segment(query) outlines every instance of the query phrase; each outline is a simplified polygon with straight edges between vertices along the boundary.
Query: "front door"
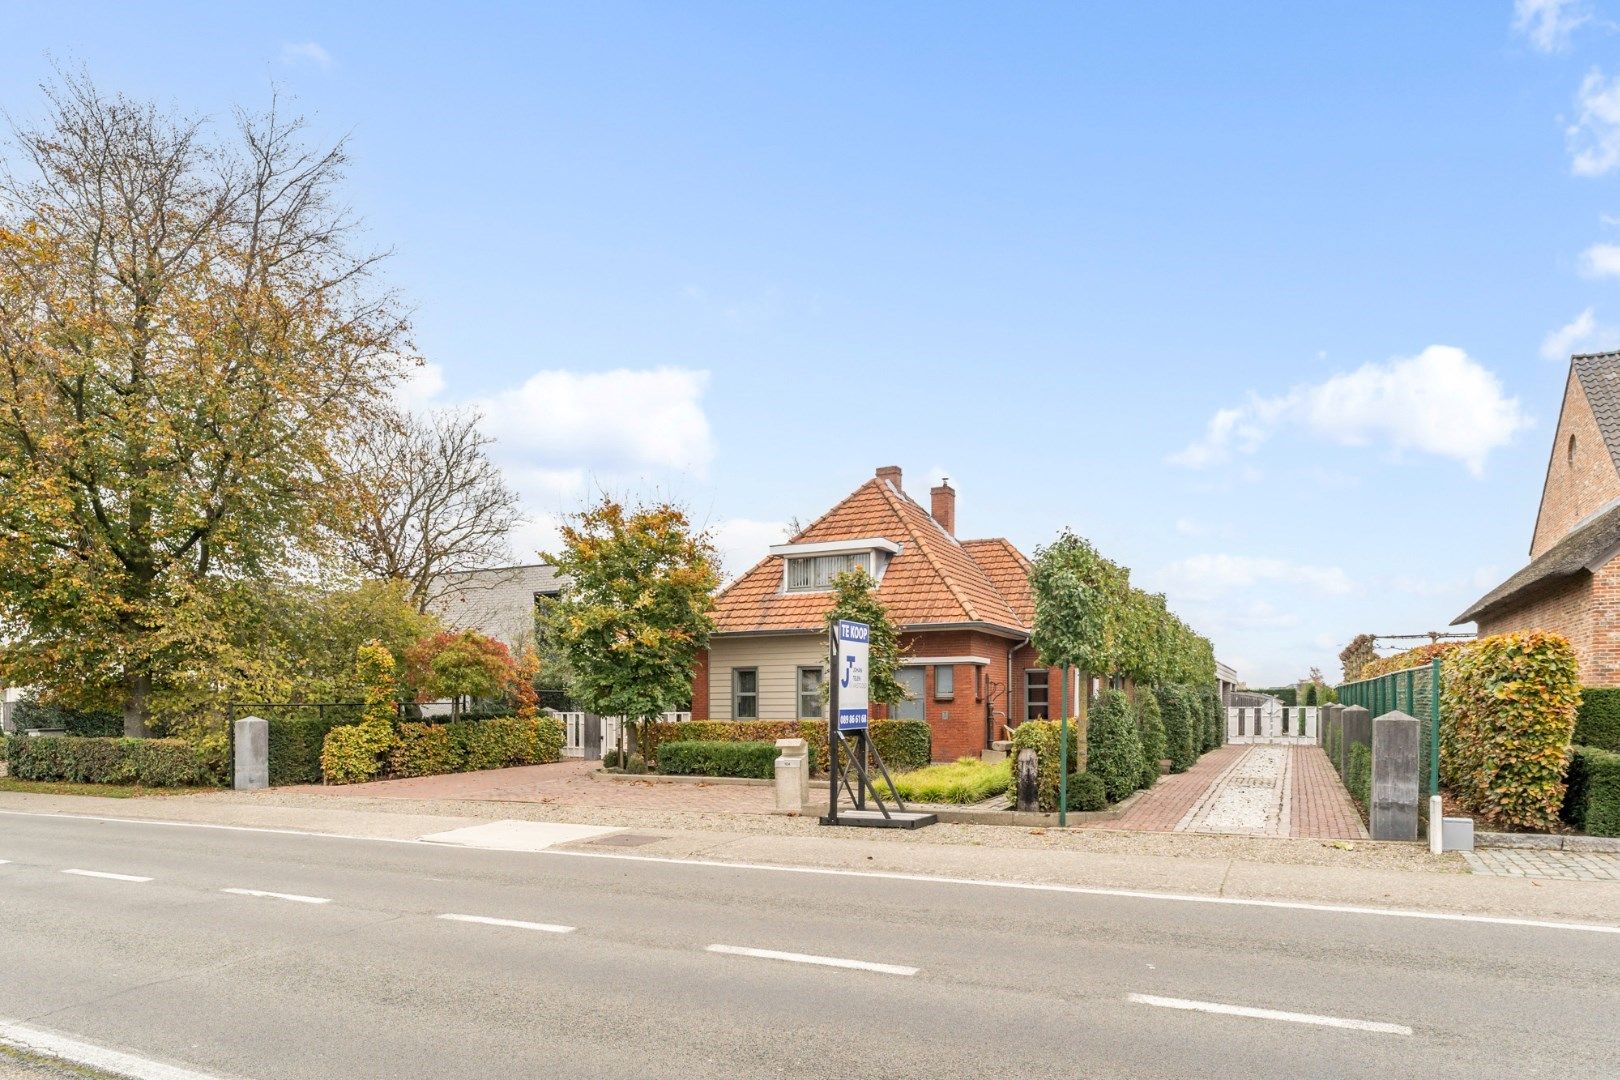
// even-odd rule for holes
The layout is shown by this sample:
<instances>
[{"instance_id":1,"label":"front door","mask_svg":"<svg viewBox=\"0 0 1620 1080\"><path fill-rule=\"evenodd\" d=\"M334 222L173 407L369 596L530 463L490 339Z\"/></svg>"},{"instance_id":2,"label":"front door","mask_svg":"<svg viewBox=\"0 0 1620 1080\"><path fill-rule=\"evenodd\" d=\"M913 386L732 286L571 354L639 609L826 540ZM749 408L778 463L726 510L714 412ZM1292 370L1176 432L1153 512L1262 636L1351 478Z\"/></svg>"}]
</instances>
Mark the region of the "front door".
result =
<instances>
[{"instance_id":1,"label":"front door","mask_svg":"<svg viewBox=\"0 0 1620 1080\"><path fill-rule=\"evenodd\" d=\"M905 689L908 698L892 709L891 713L896 719L909 720L925 720L924 692L925 670L922 666L906 666L898 669L895 673L897 682Z\"/></svg>"}]
</instances>

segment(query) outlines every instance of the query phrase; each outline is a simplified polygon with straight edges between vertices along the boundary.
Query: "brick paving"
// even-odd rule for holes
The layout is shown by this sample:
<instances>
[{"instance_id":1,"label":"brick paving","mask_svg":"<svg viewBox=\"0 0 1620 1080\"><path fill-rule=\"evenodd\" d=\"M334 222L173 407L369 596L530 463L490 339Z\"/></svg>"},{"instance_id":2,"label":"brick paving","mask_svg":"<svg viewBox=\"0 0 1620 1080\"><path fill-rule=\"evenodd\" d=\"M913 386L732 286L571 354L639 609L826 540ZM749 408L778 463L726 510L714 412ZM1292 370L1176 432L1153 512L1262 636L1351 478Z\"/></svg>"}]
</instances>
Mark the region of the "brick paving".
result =
<instances>
[{"instance_id":1,"label":"brick paving","mask_svg":"<svg viewBox=\"0 0 1620 1080\"><path fill-rule=\"evenodd\" d=\"M560 763L474 772L388 780L352 785L300 785L277 789L288 792L410 799L519 801L557 805L681 811L767 814L774 810L774 792L772 786L596 779L589 775L600 767L600 762L568 758Z\"/></svg>"},{"instance_id":2,"label":"brick paving","mask_svg":"<svg viewBox=\"0 0 1620 1080\"><path fill-rule=\"evenodd\" d=\"M1592 881L1620 881L1620 854L1501 848L1486 848L1462 854L1473 873L1489 875Z\"/></svg>"},{"instance_id":3,"label":"brick paving","mask_svg":"<svg viewBox=\"0 0 1620 1080\"><path fill-rule=\"evenodd\" d=\"M1292 746L1289 836L1334 839L1367 838L1368 834L1360 814L1324 751L1318 746Z\"/></svg>"},{"instance_id":4,"label":"brick paving","mask_svg":"<svg viewBox=\"0 0 1620 1080\"><path fill-rule=\"evenodd\" d=\"M1229 744L1204 755L1189 771L1163 777L1150 791L1143 793L1119 820L1101 823L1099 827L1152 832L1219 831L1220 816L1209 811L1221 804L1231 785L1252 786L1255 782L1241 766L1252 751L1286 750L1283 775L1275 788L1279 804L1261 831L1248 827L1230 830L1237 833L1329 839L1364 839L1368 836L1358 811L1320 747L1309 745L1274 747Z\"/></svg>"}]
</instances>

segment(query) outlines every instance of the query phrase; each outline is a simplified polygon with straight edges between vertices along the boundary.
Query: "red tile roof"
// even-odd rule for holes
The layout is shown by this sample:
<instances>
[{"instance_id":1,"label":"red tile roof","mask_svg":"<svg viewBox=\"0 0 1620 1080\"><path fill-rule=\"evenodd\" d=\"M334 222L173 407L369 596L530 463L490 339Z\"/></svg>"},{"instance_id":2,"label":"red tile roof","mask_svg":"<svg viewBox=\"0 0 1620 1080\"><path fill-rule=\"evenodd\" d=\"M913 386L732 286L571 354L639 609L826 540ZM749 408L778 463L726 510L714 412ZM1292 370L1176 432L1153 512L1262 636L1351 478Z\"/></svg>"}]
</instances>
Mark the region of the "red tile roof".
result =
<instances>
[{"instance_id":1,"label":"red tile roof","mask_svg":"<svg viewBox=\"0 0 1620 1080\"><path fill-rule=\"evenodd\" d=\"M793 538L795 544L882 537L900 545L901 551L890 561L876 592L900 626L979 623L1026 633L1033 620L1033 606L1028 594L1027 560L1005 539L959 542L934 520L929 512L885 479L873 478ZM722 633L820 629L832 600L831 592L787 593L782 590L783 556L767 556L717 596L717 630Z\"/></svg>"}]
</instances>

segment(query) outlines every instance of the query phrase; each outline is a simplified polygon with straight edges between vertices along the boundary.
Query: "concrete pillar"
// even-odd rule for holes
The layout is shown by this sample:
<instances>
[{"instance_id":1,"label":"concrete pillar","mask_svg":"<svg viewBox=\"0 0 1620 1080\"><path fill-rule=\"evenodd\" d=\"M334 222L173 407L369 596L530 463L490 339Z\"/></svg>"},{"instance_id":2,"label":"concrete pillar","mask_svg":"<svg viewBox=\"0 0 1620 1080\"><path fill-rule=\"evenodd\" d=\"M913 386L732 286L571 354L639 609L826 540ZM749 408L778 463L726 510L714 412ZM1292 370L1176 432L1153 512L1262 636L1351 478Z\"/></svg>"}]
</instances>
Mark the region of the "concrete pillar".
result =
<instances>
[{"instance_id":1,"label":"concrete pillar","mask_svg":"<svg viewBox=\"0 0 1620 1080\"><path fill-rule=\"evenodd\" d=\"M1342 710L1339 716L1340 724L1340 735L1337 760L1334 765L1343 778L1349 759L1349 747L1356 742L1371 749L1371 716L1367 709L1359 706L1352 706Z\"/></svg>"},{"instance_id":2,"label":"concrete pillar","mask_svg":"<svg viewBox=\"0 0 1620 1080\"><path fill-rule=\"evenodd\" d=\"M1014 775L1016 798L1016 808L1020 811L1039 811L1038 762L1036 751L1030 748L1026 748L1019 751L1015 761Z\"/></svg>"},{"instance_id":3,"label":"concrete pillar","mask_svg":"<svg viewBox=\"0 0 1620 1080\"><path fill-rule=\"evenodd\" d=\"M1372 755L1371 802L1369 809L1371 837L1376 840L1416 840L1419 834L1420 748L1420 721L1406 713L1395 711L1376 718L1371 727Z\"/></svg>"},{"instance_id":4,"label":"concrete pillar","mask_svg":"<svg viewBox=\"0 0 1620 1080\"><path fill-rule=\"evenodd\" d=\"M1325 747L1327 743L1327 733L1330 725L1334 723L1340 711L1343 707L1337 704L1329 704L1321 707L1319 711L1316 738L1317 745Z\"/></svg>"},{"instance_id":5,"label":"concrete pillar","mask_svg":"<svg viewBox=\"0 0 1620 1080\"><path fill-rule=\"evenodd\" d=\"M233 788L240 790L257 790L269 787L269 774L268 721L262 718L250 716L236 719L234 727L234 753Z\"/></svg>"},{"instance_id":6,"label":"concrete pillar","mask_svg":"<svg viewBox=\"0 0 1620 1080\"><path fill-rule=\"evenodd\" d=\"M805 739L789 738L775 741L780 753L775 763L775 781L776 807L779 812L794 814L802 813L809 800L809 772L808 745Z\"/></svg>"}]
</instances>

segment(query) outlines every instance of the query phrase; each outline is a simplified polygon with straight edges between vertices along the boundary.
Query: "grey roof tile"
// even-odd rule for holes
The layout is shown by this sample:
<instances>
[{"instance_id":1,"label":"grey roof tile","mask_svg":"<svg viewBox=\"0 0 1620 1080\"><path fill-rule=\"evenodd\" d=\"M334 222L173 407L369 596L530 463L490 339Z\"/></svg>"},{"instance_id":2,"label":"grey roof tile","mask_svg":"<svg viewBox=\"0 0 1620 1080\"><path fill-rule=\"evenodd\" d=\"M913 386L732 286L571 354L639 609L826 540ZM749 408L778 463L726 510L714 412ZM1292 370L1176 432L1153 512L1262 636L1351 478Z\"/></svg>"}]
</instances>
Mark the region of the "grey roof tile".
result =
<instances>
[{"instance_id":1,"label":"grey roof tile","mask_svg":"<svg viewBox=\"0 0 1620 1080\"><path fill-rule=\"evenodd\" d=\"M1620 469L1620 352L1575 354L1571 361L1572 367L1587 399L1600 431L1617 469Z\"/></svg>"},{"instance_id":2,"label":"grey roof tile","mask_svg":"<svg viewBox=\"0 0 1620 1080\"><path fill-rule=\"evenodd\" d=\"M429 607L451 629L471 629L514 645L529 639L533 632L533 617L536 594L556 595L563 585L553 566L544 563L473 570L443 575L438 594Z\"/></svg>"}]
</instances>

